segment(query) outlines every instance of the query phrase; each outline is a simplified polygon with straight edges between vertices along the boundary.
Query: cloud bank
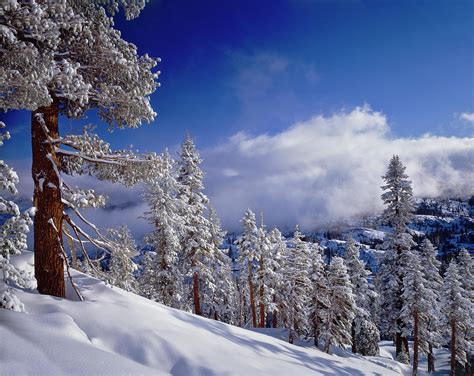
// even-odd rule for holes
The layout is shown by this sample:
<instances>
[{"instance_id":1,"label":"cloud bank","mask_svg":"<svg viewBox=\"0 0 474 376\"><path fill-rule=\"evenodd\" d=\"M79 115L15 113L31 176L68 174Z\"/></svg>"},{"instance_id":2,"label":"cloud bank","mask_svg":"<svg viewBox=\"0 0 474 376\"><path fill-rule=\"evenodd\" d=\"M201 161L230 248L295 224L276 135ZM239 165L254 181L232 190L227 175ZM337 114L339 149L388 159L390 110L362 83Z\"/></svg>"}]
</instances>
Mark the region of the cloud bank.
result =
<instances>
[{"instance_id":1,"label":"cloud bank","mask_svg":"<svg viewBox=\"0 0 474 376\"><path fill-rule=\"evenodd\" d=\"M242 132L236 134L223 144L203 152L207 192L222 218L223 225L231 229L239 229L238 221L247 206L258 212L263 210L269 225L291 228L297 223L307 229L311 229L322 223L379 211L383 207L380 199L382 179L387 163L393 154L398 154L407 168L407 173L412 181L415 195L431 197L447 195L452 196L463 196L473 193L474 171L474 137L443 137L427 134L417 138L398 138L392 136L387 118L383 113L374 111L368 105L326 116L318 115L304 122L296 123L280 133L253 135Z\"/></svg>"}]
</instances>

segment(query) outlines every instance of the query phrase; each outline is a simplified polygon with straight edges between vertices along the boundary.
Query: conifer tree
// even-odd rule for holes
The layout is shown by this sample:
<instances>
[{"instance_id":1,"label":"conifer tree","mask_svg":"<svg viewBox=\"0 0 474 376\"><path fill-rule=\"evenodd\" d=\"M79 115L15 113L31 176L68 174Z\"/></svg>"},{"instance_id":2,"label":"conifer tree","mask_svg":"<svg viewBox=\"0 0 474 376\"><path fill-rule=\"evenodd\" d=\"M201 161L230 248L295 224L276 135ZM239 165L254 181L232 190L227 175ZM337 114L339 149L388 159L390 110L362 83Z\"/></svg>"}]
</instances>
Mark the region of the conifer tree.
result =
<instances>
[{"instance_id":1,"label":"conifer tree","mask_svg":"<svg viewBox=\"0 0 474 376\"><path fill-rule=\"evenodd\" d=\"M180 185L179 199L183 202L182 216L184 221L185 232L181 240L183 251L182 259L184 275L192 279L192 288L189 295L191 299L194 313L200 315L211 310L212 300L216 287L212 267L215 261L215 246L212 241L211 228L209 221L205 216L205 212L208 199L202 192L204 188L203 181L204 175L200 167L202 161L190 136L187 135L181 146L180 157L178 164L179 168L177 180Z\"/></svg>"},{"instance_id":2,"label":"conifer tree","mask_svg":"<svg viewBox=\"0 0 474 376\"><path fill-rule=\"evenodd\" d=\"M268 282L268 285L273 293L272 296L272 303L268 306L268 310L271 314L272 320L272 327L274 328L278 327L278 313L282 307L282 302L284 298L285 281L283 277L286 264L284 258L287 252L286 244L281 233L277 228L273 228L270 232L268 237L270 242L270 259L273 265L269 267L273 268L273 273L270 274L271 278Z\"/></svg>"},{"instance_id":3,"label":"conifer tree","mask_svg":"<svg viewBox=\"0 0 474 376\"><path fill-rule=\"evenodd\" d=\"M301 336L309 333L308 323L308 315L309 296L311 285L310 274L310 259L309 248L306 242L302 240L303 236L299 230L297 225L293 235L292 244L293 248L288 248L285 273L285 280L287 285L286 292L286 296L284 300L285 310L285 317L284 321L286 329L288 330L289 342L293 344L295 335Z\"/></svg>"},{"instance_id":4,"label":"conifer tree","mask_svg":"<svg viewBox=\"0 0 474 376\"><path fill-rule=\"evenodd\" d=\"M257 253L259 258L258 265L258 288L259 310L259 327L265 327L266 321L266 315L268 311L274 311L274 305L273 301L274 291L272 286L275 278L274 274L275 272L276 266L272 257L271 249L272 245L264 224L263 221L263 212L262 217L261 224L258 230L257 249Z\"/></svg>"},{"instance_id":5,"label":"conifer tree","mask_svg":"<svg viewBox=\"0 0 474 376\"><path fill-rule=\"evenodd\" d=\"M318 347L323 323L324 323L324 312L329 307L328 296L328 289L329 289L324 261L323 261L319 247L314 247L311 253L311 260L312 264L310 277L311 281L310 296L311 297L310 304L309 317L311 332L312 337L313 335L315 347Z\"/></svg>"},{"instance_id":6,"label":"conifer tree","mask_svg":"<svg viewBox=\"0 0 474 376\"><path fill-rule=\"evenodd\" d=\"M133 292L137 292L137 282L134 273L137 269L137 265L133 262L132 258L136 255L136 244L129 229L125 224L117 229L109 229L109 236L114 246L110 255L109 266L108 281L113 285L128 291Z\"/></svg>"},{"instance_id":7,"label":"conifer tree","mask_svg":"<svg viewBox=\"0 0 474 376\"><path fill-rule=\"evenodd\" d=\"M383 221L392 227L393 231L387 238L383 245L385 252L379 271L378 279L380 291L380 309L382 313L381 322L384 333L395 336L396 354L397 358L403 352L409 353L405 324L399 316L403 306L402 290L405 271L403 263L405 253L409 251L415 244L407 229L407 224L412 216L413 208L413 194L410 181L405 173L405 169L398 156L394 155L390 161L387 171L383 178L385 184L381 187L385 191L381 196L386 207L383 213Z\"/></svg>"},{"instance_id":8,"label":"conifer tree","mask_svg":"<svg viewBox=\"0 0 474 376\"><path fill-rule=\"evenodd\" d=\"M83 230L65 214L66 209L77 210L77 206L70 200L77 196L86 197L92 193L68 187L60 175L85 172L119 181L120 172L130 160L128 153L110 153L102 148L103 144L93 143L84 135L74 138L60 137L58 122L59 114L76 119L83 116L88 109L97 109L99 117L112 127L138 127L143 121L151 122L156 115L150 105L150 95L158 86L156 80L159 74L152 71L158 61L146 55L138 56L136 46L122 39L119 31L114 28L112 16L122 6L128 19L137 17L146 2L137 0L108 0L106 7L103 1L65 1L51 0L37 1L19 0L0 2L0 38L2 47L0 53L0 106L3 110L22 109L31 110L32 144L32 173L34 184L34 204L36 211L34 222L34 241L35 273L39 293L65 297L64 270L65 259L62 241L64 220L72 228L72 236L94 244L94 239ZM98 233L99 240L94 245L100 248L106 237ZM81 217L94 234L98 229ZM137 176L140 164L134 169L133 175Z\"/></svg>"},{"instance_id":9,"label":"conifer tree","mask_svg":"<svg viewBox=\"0 0 474 376\"><path fill-rule=\"evenodd\" d=\"M457 363L462 367L466 365L468 355L470 351L470 345L464 334L473 330L472 318L474 313L472 305L467 297L467 293L464 289L458 267L455 262L451 262L448 267L444 278L443 289L443 298L442 305L443 321L445 325L450 345L451 358L450 363L450 375L455 376Z\"/></svg>"},{"instance_id":10,"label":"conifer tree","mask_svg":"<svg viewBox=\"0 0 474 376\"><path fill-rule=\"evenodd\" d=\"M257 247L258 241L258 229L256 225L256 221L255 214L249 209L247 209L241 221L244 230L242 235L236 242L239 252L240 278L242 285L247 287L243 288L242 289L244 301L249 308L253 327L257 327L257 322L255 280L255 265L258 261Z\"/></svg>"},{"instance_id":11,"label":"conifer tree","mask_svg":"<svg viewBox=\"0 0 474 376\"><path fill-rule=\"evenodd\" d=\"M324 348L325 352L329 353L332 346L344 346L352 344L351 327L356 314L357 307L352 290L352 286L347 269L341 257L336 256L332 258L331 264L329 265L327 277L329 289L328 292L328 306L324 314L324 324L321 336L324 340Z\"/></svg>"},{"instance_id":12,"label":"conifer tree","mask_svg":"<svg viewBox=\"0 0 474 376\"><path fill-rule=\"evenodd\" d=\"M427 288L428 282L425 278L421 264L419 255L411 250L407 255L406 273L403 282L403 307L400 316L404 322L407 332L404 334L408 337L411 331L413 334L413 375L417 375L418 369L419 352L426 354L430 353L428 343L429 339L428 330L428 323L430 307L429 303L434 301L434 294Z\"/></svg>"},{"instance_id":13,"label":"conifer tree","mask_svg":"<svg viewBox=\"0 0 474 376\"><path fill-rule=\"evenodd\" d=\"M441 315L440 308L442 285L443 282L440 273L440 268L441 264L436 258L436 250L427 237L422 242L420 248L420 262L426 282L425 287L431 292L425 298L429 309L425 312L427 321L426 326L426 333L421 334L427 340L428 349L427 356L428 372L434 372L435 370L433 347L438 347L442 341L441 335L440 320Z\"/></svg>"},{"instance_id":14,"label":"conifer tree","mask_svg":"<svg viewBox=\"0 0 474 376\"><path fill-rule=\"evenodd\" d=\"M161 168L157 177L148 181L146 190L143 196L149 208L144 217L148 222L154 226L154 231L146 235L145 241L153 247L156 255L153 259L150 255L146 259L141 280L141 290L148 298L174 308L182 308L183 292L183 277L179 265L179 255L181 251L180 237L184 232L184 223L181 215L184 204L178 197L180 187L175 177L174 162L166 150L162 157Z\"/></svg>"},{"instance_id":15,"label":"conifer tree","mask_svg":"<svg viewBox=\"0 0 474 376\"><path fill-rule=\"evenodd\" d=\"M359 251L353 239L349 238L346 244L346 249L344 261L347 268L352 285L357 309L351 330L352 336L352 351L365 355L375 356L379 354L378 344L380 337L376 326L370 312L371 301L375 300L374 291L370 290L367 278L371 274L365 268L364 263L360 260Z\"/></svg>"},{"instance_id":16,"label":"conifer tree","mask_svg":"<svg viewBox=\"0 0 474 376\"><path fill-rule=\"evenodd\" d=\"M2 222L0 222L0 308L3 308L20 312L25 310L23 303L17 297L11 287L14 284L28 288L34 287L35 283L34 279L25 272L17 268L10 263L10 256L18 254L27 248L27 234L32 223L30 216L34 214L33 210L29 210L22 213L16 203L4 197L4 194L11 195L16 195L18 192L16 186L19 181L18 177L15 171L2 160L0 160L0 214L2 217ZM0 133L0 148L4 142L10 138L9 132ZM5 127L4 123L0 121L0 129Z\"/></svg>"},{"instance_id":17,"label":"conifer tree","mask_svg":"<svg viewBox=\"0 0 474 376\"><path fill-rule=\"evenodd\" d=\"M460 276L461 276L462 286L466 293L466 296L469 300L471 305L471 309L474 310L474 275L472 258L467 250L463 248L459 253L456 259L456 261ZM471 341L474 337L474 329L472 323L473 320L471 320L471 327L464 332L464 336L467 341ZM472 355L472 351L467 353L467 360L465 364L465 368L467 375L472 373L470 358ZM471 350L474 346L474 344L471 344Z\"/></svg>"}]
</instances>

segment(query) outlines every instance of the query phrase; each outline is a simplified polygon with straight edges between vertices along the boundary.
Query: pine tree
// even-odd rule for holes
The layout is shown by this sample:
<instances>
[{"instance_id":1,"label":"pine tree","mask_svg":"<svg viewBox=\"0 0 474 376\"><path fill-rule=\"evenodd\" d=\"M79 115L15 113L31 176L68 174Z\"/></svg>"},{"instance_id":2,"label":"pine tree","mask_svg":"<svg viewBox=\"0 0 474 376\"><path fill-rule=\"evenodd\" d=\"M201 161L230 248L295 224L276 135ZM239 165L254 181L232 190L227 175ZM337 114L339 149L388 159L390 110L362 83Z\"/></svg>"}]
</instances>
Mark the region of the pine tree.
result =
<instances>
[{"instance_id":1,"label":"pine tree","mask_svg":"<svg viewBox=\"0 0 474 376\"><path fill-rule=\"evenodd\" d=\"M329 289L324 261L323 261L319 247L314 247L311 253L311 257L312 265L310 277L311 281L310 298L311 296L309 315L310 326L315 346L318 347L323 323L324 321L324 313L329 307L328 297Z\"/></svg>"},{"instance_id":2,"label":"pine tree","mask_svg":"<svg viewBox=\"0 0 474 376\"><path fill-rule=\"evenodd\" d=\"M467 361L467 355L470 350L470 344L466 339L464 334L473 330L472 318L474 313L472 305L467 297L467 293L462 286L462 282L458 267L455 262L451 262L446 272L443 285L443 293L444 293L442 305L443 321L447 329L451 352L450 371L450 376L455 376L457 363L463 367Z\"/></svg>"},{"instance_id":3,"label":"pine tree","mask_svg":"<svg viewBox=\"0 0 474 376\"><path fill-rule=\"evenodd\" d=\"M274 328L278 327L278 314L282 307L282 302L284 298L285 281L283 277L284 273L285 265L284 257L287 252L286 244L281 233L277 228L273 228L270 232L268 238L270 242L270 259L272 263L271 266L273 273L269 274L270 278L268 282L268 285L272 292L272 303L268 305L268 310L271 314L272 320L272 327Z\"/></svg>"},{"instance_id":4,"label":"pine tree","mask_svg":"<svg viewBox=\"0 0 474 376\"><path fill-rule=\"evenodd\" d=\"M18 177L15 171L2 160L0 160L0 214L2 217L2 222L0 222L0 308L3 308L21 312L25 310L24 305L15 294L11 286L16 284L22 287L30 288L34 287L35 283L31 276L16 267L10 263L10 256L18 254L27 248L27 234L32 223L30 216L35 212L32 209L21 213L16 203L3 197L4 192L10 195L16 195L18 192L16 186L19 181ZM4 141L10 139L10 133L0 133L0 148ZM5 127L4 123L0 121L0 129Z\"/></svg>"},{"instance_id":5,"label":"pine tree","mask_svg":"<svg viewBox=\"0 0 474 376\"><path fill-rule=\"evenodd\" d=\"M434 294L427 288L428 282L425 278L419 255L413 251L407 252L407 262L405 267L406 273L403 282L403 307L400 316L404 323L407 331L405 334L408 337L413 330L413 375L417 375L418 367L419 351L425 354L429 354L429 348L428 321L430 308L429 303L435 300Z\"/></svg>"},{"instance_id":6,"label":"pine tree","mask_svg":"<svg viewBox=\"0 0 474 376\"><path fill-rule=\"evenodd\" d=\"M293 236L292 243L293 247L288 249L285 272L285 279L287 286L286 291L284 323L289 335L289 342L293 344L295 335L300 336L307 335L309 331L308 318L309 293L311 288L310 271L310 258L309 249L307 243L302 240L303 236L299 230L297 225Z\"/></svg>"},{"instance_id":7,"label":"pine tree","mask_svg":"<svg viewBox=\"0 0 474 376\"><path fill-rule=\"evenodd\" d=\"M376 326L370 312L370 307L371 303L376 297L374 291L370 290L367 278L371 274L365 268L364 263L360 260L359 251L353 239L349 238L346 244L346 250L344 260L353 287L353 291L357 308L356 315L353 322L351 331L352 335L352 351L364 355L375 356L379 354L378 344L380 337Z\"/></svg>"},{"instance_id":8,"label":"pine tree","mask_svg":"<svg viewBox=\"0 0 474 376\"><path fill-rule=\"evenodd\" d=\"M427 356L428 368L428 372L435 372L433 347L437 347L442 343L440 323L440 306L442 286L442 279L440 275L440 268L441 264L436 258L436 250L429 239L425 238L421 244L420 249L420 261L426 283L425 287L430 291L430 294L426 296L428 310L425 312L427 321L426 328L426 333L422 333L423 338L426 338L428 349Z\"/></svg>"},{"instance_id":9,"label":"pine tree","mask_svg":"<svg viewBox=\"0 0 474 376\"><path fill-rule=\"evenodd\" d=\"M257 247L258 241L258 229L256 225L256 221L255 214L249 209L247 209L241 221L244 230L242 235L236 242L239 253L240 275L241 285L246 287L242 288L243 298L246 306L250 308L250 313L253 327L257 327L257 319L255 291L255 265L258 261Z\"/></svg>"},{"instance_id":10,"label":"pine tree","mask_svg":"<svg viewBox=\"0 0 474 376\"><path fill-rule=\"evenodd\" d=\"M159 175L148 182L146 191L143 196L149 208L144 217L155 227L154 231L146 236L145 241L154 248L156 255L153 259L149 256L146 260L141 281L141 289L144 294L151 299L174 308L182 308L183 292L183 277L179 265L179 255L181 251L180 237L184 231L184 223L180 215L183 210L183 203L178 197L180 187L175 177L173 161L166 150L162 157L162 163Z\"/></svg>"},{"instance_id":11,"label":"pine tree","mask_svg":"<svg viewBox=\"0 0 474 376\"><path fill-rule=\"evenodd\" d=\"M459 253L456 259L456 261L460 276L461 276L462 286L466 293L466 296L469 300L471 304L471 309L474 309L474 279L473 264L472 259L468 251L463 248ZM467 360L465 364L466 373L471 375L472 371L471 366L470 357L472 357L472 351L467 353ZM473 329L471 324L471 330L468 329L464 332L464 336L467 342L473 339L474 334Z\"/></svg>"},{"instance_id":12,"label":"pine tree","mask_svg":"<svg viewBox=\"0 0 474 376\"><path fill-rule=\"evenodd\" d=\"M183 202L182 216L184 220L185 231L181 241L183 250L182 261L185 277L192 278L192 290L189 295L191 299L194 313L199 315L212 310L212 301L216 286L212 268L215 262L215 245L213 244L209 220L204 216L208 199L202 192L204 188L203 181L204 175L200 167L202 161L191 138L187 135L181 146L180 157L178 164L179 168L177 180L180 185L179 199Z\"/></svg>"},{"instance_id":13,"label":"pine tree","mask_svg":"<svg viewBox=\"0 0 474 376\"><path fill-rule=\"evenodd\" d=\"M60 114L72 118L82 118L88 109L97 109L100 117L112 127L138 127L143 121L151 122L155 116L149 97L159 85L156 81L158 74L151 72L158 61L147 56L138 56L136 46L121 39L120 32L113 27L113 20L110 16L122 5L128 18L136 17L146 2L136 0L132 1L109 0L106 7L103 1L61 1L53 0L35 1L19 0L2 2L0 6L0 37L2 48L0 56L0 108L5 110L24 109L32 111L32 174L34 182L34 204L36 211L34 222L34 240L35 272L39 293L65 297L64 268L65 259L62 241L64 220L70 225L76 238L84 237L87 232L79 228L65 213L67 209L77 210L76 205L69 206L70 198L77 194L84 196L84 191L76 191L64 183L60 173L67 174L86 172L91 173L97 168L103 170L98 175L110 175L110 170L118 171L128 158L119 159L117 154L111 156L92 143L82 144L59 136L58 118ZM95 234L95 226L89 226ZM100 241L94 244L100 247Z\"/></svg>"},{"instance_id":14,"label":"pine tree","mask_svg":"<svg viewBox=\"0 0 474 376\"><path fill-rule=\"evenodd\" d=\"M273 301L274 291L272 286L275 277L274 275L276 267L273 259L271 250L272 246L271 242L263 222L263 212L262 214L261 225L258 230L257 253L259 258L258 265L258 283L259 315L259 327L265 327L267 314L268 311L274 311L274 305Z\"/></svg>"},{"instance_id":15,"label":"pine tree","mask_svg":"<svg viewBox=\"0 0 474 376\"><path fill-rule=\"evenodd\" d=\"M389 234L383 245L385 255L379 270L378 282L380 297L380 310L383 314L381 318L381 323L384 333L395 336L396 353L397 357L402 351L402 346L408 355L408 341L405 335L407 331L400 315L403 304L402 291L405 272L403 262L404 256L415 244L407 229L407 224L411 218L414 209L411 183L405 173L405 169L398 156L394 155L390 162L386 173L383 177L385 184L381 187L385 191L381 196L386 207L383 213L383 221L393 227L393 233Z\"/></svg>"},{"instance_id":16,"label":"pine tree","mask_svg":"<svg viewBox=\"0 0 474 376\"><path fill-rule=\"evenodd\" d=\"M325 352L329 353L332 346L344 346L352 344L351 333L352 323L355 317L357 308L352 290L352 286L347 269L341 257L336 256L332 258L332 262L329 266L327 276L329 289L328 292L328 306L324 314L324 323L321 335L325 344L324 348Z\"/></svg>"},{"instance_id":17,"label":"pine tree","mask_svg":"<svg viewBox=\"0 0 474 376\"><path fill-rule=\"evenodd\" d=\"M109 229L109 236L111 239L114 246L110 255L108 279L109 283L130 292L137 292L137 282L134 273L137 269L137 265L132 260L136 253L136 244L129 229L125 224L117 229Z\"/></svg>"}]
</instances>

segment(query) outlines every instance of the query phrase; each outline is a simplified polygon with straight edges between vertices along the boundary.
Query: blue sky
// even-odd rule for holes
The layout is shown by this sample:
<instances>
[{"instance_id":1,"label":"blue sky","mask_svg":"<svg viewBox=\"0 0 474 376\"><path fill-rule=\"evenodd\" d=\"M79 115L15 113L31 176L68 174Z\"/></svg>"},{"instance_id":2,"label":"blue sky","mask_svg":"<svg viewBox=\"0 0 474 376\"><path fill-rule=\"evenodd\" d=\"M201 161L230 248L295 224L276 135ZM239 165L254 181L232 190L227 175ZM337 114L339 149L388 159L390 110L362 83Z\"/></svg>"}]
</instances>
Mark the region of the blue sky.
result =
<instances>
[{"instance_id":1,"label":"blue sky","mask_svg":"<svg viewBox=\"0 0 474 376\"><path fill-rule=\"evenodd\" d=\"M365 104L385 115L388 128L386 138L418 139L427 132L439 136L466 137L473 135L473 121L462 120L461 114L473 114L474 107L474 2L457 0L447 1L323 1L298 0L288 1L213 1L151 0L137 20L126 21L119 15L115 24L122 32L123 38L137 45L140 52L162 58L160 81L162 85L152 97L152 104L158 115L154 123L136 130L119 130L107 136L104 125L98 129L116 148L131 144L144 151L161 151L166 147L175 148L189 129L207 160L211 182L218 178L211 157L225 159L211 151L224 145L234 145L232 136L241 132L252 136L282 134L295 123L307 121L316 115L324 115L326 119L344 110L348 113ZM1 115L12 128L15 137L3 147L2 154L11 160L28 159L30 154L29 126L30 114L25 112L10 112ZM62 118L62 130L80 129L75 121ZM85 122L100 123L92 111ZM225 166L219 165L225 176L236 175Z\"/></svg>"},{"instance_id":2,"label":"blue sky","mask_svg":"<svg viewBox=\"0 0 474 376\"><path fill-rule=\"evenodd\" d=\"M256 132L276 132L319 113L329 113L367 103L388 115L394 134L401 136L417 136L426 132L457 135L464 130L456 125L456 114L474 110L474 3L470 1L238 1L160 1L152 0L138 19L127 22L118 16L116 24L125 39L135 43L140 52L163 58L160 66L162 87L153 95L152 102L158 116L152 127L115 133L107 138L118 146L129 143L146 150L158 150L179 143L186 130L190 130L201 148L213 145L241 130ZM13 143L3 151L6 155L28 152L29 143L26 137ZM21 135L28 133L29 114L7 114L8 123L23 123ZM99 122L92 113L87 121ZM63 123L74 126L74 122L63 119Z\"/></svg>"}]
</instances>

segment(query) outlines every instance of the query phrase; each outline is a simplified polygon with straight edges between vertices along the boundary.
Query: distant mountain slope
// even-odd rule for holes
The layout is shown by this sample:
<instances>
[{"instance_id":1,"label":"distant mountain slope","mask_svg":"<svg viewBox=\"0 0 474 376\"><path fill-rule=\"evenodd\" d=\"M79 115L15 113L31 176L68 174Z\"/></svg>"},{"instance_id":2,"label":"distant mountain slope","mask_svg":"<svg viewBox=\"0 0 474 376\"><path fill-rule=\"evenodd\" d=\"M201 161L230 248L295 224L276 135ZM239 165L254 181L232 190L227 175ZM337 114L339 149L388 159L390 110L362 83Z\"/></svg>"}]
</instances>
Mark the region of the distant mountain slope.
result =
<instances>
[{"instance_id":1,"label":"distant mountain slope","mask_svg":"<svg viewBox=\"0 0 474 376\"><path fill-rule=\"evenodd\" d=\"M267 335L228 325L169 308L117 288L112 288L97 280L80 273L74 272L75 280L85 295L86 301L64 300L24 291L17 292L24 303L29 314L0 310L0 375L163 375L280 375L284 376L327 375L349 376L360 375L382 375L387 376L400 374L398 363L382 358L369 359L344 353L339 356L326 354L314 348L298 347ZM32 254L27 252L13 261L31 268ZM69 297L74 297L73 292L68 290Z\"/></svg>"}]
</instances>

